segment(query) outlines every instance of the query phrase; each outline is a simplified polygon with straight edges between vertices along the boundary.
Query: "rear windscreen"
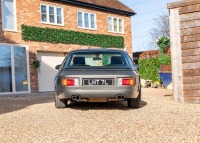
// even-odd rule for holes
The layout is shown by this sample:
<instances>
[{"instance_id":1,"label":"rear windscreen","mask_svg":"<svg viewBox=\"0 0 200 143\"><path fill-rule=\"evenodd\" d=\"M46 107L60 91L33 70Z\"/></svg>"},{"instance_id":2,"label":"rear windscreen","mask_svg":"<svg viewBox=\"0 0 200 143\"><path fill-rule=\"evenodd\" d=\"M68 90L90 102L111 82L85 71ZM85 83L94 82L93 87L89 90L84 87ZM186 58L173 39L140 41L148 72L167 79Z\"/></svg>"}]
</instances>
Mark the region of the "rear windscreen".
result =
<instances>
[{"instance_id":1,"label":"rear windscreen","mask_svg":"<svg viewBox=\"0 0 200 143\"><path fill-rule=\"evenodd\" d=\"M119 52L113 53L115 52L76 52L78 53L73 53L69 55L68 56L66 60L67 60L64 66L64 68L121 68L128 67L128 63L130 63L130 61L126 61L131 59L127 58L125 54Z\"/></svg>"}]
</instances>

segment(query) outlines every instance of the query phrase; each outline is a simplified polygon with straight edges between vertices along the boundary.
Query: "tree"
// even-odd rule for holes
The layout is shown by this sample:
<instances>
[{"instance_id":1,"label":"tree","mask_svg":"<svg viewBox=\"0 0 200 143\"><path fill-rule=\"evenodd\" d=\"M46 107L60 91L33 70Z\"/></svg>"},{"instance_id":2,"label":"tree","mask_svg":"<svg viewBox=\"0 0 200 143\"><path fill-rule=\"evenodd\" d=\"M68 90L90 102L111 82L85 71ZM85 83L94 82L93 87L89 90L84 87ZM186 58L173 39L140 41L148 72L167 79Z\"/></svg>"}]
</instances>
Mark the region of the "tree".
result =
<instances>
[{"instance_id":1,"label":"tree","mask_svg":"<svg viewBox=\"0 0 200 143\"><path fill-rule=\"evenodd\" d=\"M149 31L150 36L152 40L152 43L155 43L157 39L158 39L162 36L170 37L169 22L169 16L167 14L163 14L161 15L160 15L156 18L152 19L154 20L153 25L153 26Z\"/></svg>"}]
</instances>

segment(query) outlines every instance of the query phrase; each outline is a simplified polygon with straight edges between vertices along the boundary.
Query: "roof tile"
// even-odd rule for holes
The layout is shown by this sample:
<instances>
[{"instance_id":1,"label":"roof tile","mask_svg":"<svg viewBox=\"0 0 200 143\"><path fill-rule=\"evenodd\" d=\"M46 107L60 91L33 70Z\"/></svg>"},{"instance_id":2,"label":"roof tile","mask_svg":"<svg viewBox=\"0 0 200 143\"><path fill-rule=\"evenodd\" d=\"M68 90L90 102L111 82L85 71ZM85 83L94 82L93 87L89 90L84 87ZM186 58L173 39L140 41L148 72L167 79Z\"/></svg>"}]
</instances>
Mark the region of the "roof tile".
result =
<instances>
[{"instance_id":1,"label":"roof tile","mask_svg":"<svg viewBox=\"0 0 200 143\"><path fill-rule=\"evenodd\" d=\"M124 11L129 12L133 12L134 14L134 11L130 8L119 1L117 0L76 0L76 1L92 4L102 6L110 8Z\"/></svg>"}]
</instances>

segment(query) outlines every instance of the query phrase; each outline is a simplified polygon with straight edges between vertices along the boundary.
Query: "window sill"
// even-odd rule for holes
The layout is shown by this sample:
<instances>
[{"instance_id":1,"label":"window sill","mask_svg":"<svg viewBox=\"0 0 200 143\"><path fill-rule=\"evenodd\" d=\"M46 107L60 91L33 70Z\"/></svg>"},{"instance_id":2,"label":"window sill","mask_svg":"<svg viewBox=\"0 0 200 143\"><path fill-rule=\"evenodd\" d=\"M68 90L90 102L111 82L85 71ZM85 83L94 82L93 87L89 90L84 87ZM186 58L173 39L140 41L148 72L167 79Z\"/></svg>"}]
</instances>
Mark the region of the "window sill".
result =
<instances>
[{"instance_id":1,"label":"window sill","mask_svg":"<svg viewBox=\"0 0 200 143\"><path fill-rule=\"evenodd\" d=\"M18 31L17 30L9 29L3 29L3 31L7 32L11 32L18 33Z\"/></svg>"},{"instance_id":2,"label":"window sill","mask_svg":"<svg viewBox=\"0 0 200 143\"><path fill-rule=\"evenodd\" d=\"M108 31L110 33L119 34L124 35L126 33L122 32L123 33L118 32Z\"/></svg>"},{"instance_id":3,"label":"window sill","mask_svg":"<svg viewBox=\"0 0 200 143\"><path fill-rule=\"evenodd\" d=\"M40 22L43 24L52 25L56 26L60 26L64 27L64 24L58 24L52 23Z\"/></svg>"},{"instance_id":4,"label":"window sill","mask_svg":"<svg viewBox=\"0 0 200 143\"><path fill-rule=\"evenodd\" d=\"M78 27L80 29L89 30L93 31L97 31L97 28L93 29L90 28Z\"/></svg>"}]
</instances>

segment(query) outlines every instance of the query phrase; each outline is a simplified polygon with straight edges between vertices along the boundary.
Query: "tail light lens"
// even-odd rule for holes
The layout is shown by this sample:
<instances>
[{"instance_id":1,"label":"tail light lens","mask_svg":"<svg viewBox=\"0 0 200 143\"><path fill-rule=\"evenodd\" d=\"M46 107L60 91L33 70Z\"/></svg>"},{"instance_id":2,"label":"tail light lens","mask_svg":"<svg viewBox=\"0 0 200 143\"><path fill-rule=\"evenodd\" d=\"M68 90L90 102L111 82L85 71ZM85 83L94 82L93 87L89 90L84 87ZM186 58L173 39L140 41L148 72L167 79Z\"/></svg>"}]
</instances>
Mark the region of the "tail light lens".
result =
<instances>
[{"instance_id":1,"label":"tail light lens","mask_svg":"<svg viewBox=\"0 0 200 143\"><path fill-rule=\"evenodd\" d=\"M132 78L119 78L118 81L118 85L121 86L133 86L135 84L135 80Z\"/></svg>"},{"instance_id":2,"label":"tail light lens","mask_svg":"<svg viewBox=\"0 0 200 143\"><path fill-rule=\"evenodd\" d=\"M73 78L63 78L62 81L62 85L65 86L78 86L79 84L79 79Z\"/></svg>"}]
</instances>

